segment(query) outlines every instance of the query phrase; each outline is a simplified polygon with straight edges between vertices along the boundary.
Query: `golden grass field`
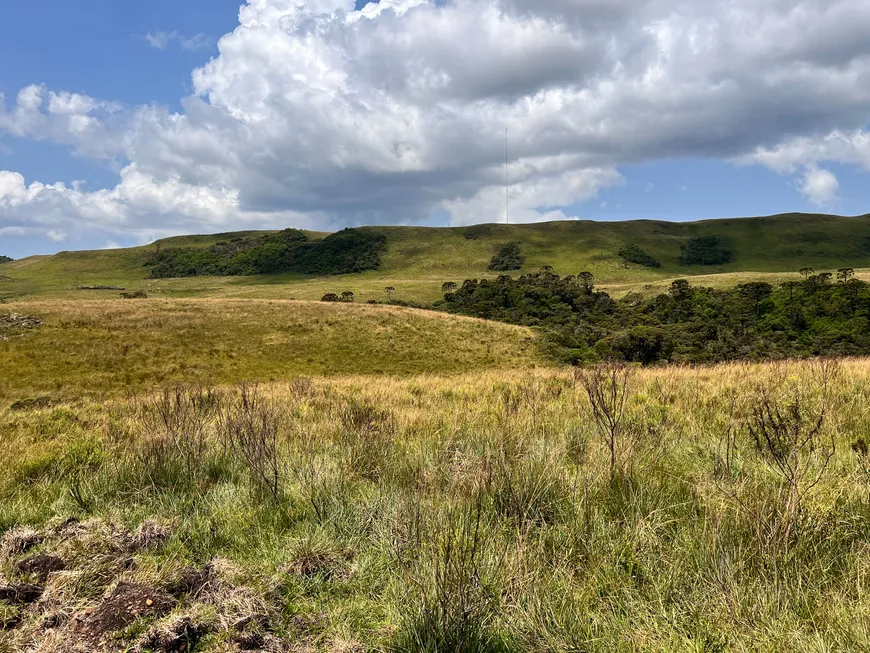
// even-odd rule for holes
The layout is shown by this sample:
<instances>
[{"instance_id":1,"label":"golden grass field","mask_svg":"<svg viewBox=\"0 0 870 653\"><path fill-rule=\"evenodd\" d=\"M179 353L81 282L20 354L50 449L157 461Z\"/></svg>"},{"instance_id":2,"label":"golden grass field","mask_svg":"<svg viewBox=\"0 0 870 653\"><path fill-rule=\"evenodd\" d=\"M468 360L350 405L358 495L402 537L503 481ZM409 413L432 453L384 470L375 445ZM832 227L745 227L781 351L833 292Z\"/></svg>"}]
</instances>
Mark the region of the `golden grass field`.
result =
<instances>
[{"instance_id":1,"label":"golden grass field","mask_svg":"<svg viewBox=\"0 0 870 653\"><path fill-rule=\"evenodd\" d=\"M543 363L532 333L529 329L415 309L294 301L179 299L18 302L7 307L15 313L42 317L44 325L0 343L3 372L0 376L0 402L43 394L64 398L108 394L173 382L221 384L240 381L266 381L302 375L452 373L483 369L516 369Z\"/></svg>"}]
</instances>

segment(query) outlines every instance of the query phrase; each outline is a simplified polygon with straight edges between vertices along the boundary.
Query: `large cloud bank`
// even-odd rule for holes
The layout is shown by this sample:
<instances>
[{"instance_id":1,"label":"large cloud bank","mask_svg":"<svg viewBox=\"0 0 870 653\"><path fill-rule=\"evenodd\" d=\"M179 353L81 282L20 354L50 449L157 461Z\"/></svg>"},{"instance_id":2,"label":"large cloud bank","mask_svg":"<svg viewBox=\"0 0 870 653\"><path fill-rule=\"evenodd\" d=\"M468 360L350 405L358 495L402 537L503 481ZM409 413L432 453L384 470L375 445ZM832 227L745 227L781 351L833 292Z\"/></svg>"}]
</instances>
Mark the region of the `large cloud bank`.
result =
<instances>
[{"instance_id":1,"label":"large cloud bank","mask_svg":"<svg viewBox=\"0 0 870 653\"><path fill-rule=\"evenodd\" d=\"M85 229L144 240L169 233L250 227L298 226L328 228L368 222L409 223L445 213L453 224L498 220L504 213L504 129L509 130L512 220L531 221L564 217L563 209L594 197L601 189L621 183L619 165L679 157L703 157L764 166L798 178L798 190L821 205L835 197L838 181L825 164L840 162L870 167L870 3L862 0L386 0L355 12L353 0L250 0L240 11L238 28L219 40L219 55L192 72L194 94L183 100L180 114L155 106L131 107L34 85L0 101L0 133L62 144L119 171L117 186L99 190L26 180L14 171L0 171L0 233L40 233L59 241L69 231Z\"/></svg>"}]
</instances>

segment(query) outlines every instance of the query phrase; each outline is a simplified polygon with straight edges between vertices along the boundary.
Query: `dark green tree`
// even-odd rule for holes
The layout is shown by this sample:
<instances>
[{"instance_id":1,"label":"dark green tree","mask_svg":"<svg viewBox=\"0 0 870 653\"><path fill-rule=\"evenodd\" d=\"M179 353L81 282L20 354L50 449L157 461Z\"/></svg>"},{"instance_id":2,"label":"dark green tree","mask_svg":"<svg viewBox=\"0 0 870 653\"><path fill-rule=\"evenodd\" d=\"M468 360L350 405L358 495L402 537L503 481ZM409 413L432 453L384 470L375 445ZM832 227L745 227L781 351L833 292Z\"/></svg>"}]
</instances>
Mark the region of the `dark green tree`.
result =
<instances>
[{"instance_id":1,"label":"dark green tree","mask_svg":"<svg viewBox=\"0 0 870 653\"><path fill-rule=\"evenodd\" d=\"M588 295L592 295L594 288L594 276L591 272L587 271L582 271L577 277L580 281L585 293Z\"/></svg>"}]
</instances>

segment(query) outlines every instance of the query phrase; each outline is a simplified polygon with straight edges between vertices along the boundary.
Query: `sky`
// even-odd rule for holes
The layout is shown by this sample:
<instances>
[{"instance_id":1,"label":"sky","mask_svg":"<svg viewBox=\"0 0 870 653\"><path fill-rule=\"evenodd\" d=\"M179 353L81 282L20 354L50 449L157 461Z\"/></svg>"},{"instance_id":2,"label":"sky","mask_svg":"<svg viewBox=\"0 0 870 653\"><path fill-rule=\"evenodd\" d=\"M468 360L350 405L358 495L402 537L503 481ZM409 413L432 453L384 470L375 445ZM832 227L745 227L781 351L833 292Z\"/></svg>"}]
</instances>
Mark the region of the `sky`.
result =
<instances>
[{"instance_id":1,"label":"sky","mask_svg":"<svg viewBox=\"0 0 870 653\"><path fill-rule=\"evenodd\" d=\"M860 0L382 0L378 3L347 0L31 0L4 4L0 21L0 255L18 257L67 250L133 246L171 235L290 227L332 230L364 224L460 225L505 221L505 172L512 221L661 219L677 221L794 212L854 214L870 213L870 3Z\"/></svg>"}]
</instances>

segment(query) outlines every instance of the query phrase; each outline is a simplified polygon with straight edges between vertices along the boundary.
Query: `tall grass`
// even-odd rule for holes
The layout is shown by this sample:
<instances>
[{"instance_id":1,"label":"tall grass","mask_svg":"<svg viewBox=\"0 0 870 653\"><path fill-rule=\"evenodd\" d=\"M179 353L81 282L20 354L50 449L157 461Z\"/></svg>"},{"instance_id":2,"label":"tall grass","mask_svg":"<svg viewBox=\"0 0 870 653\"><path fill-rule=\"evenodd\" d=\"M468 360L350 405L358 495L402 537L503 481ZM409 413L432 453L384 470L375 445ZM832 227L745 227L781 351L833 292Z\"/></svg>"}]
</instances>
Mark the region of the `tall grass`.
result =
<instances>
[{"instance_id":1,"label":"tall grass","mask_svg":"<svg viewBox=\"0 0 870 653\"><path fill-rule=\"evenodd\" d=\"M85 402L0 414L5 446L0 454L0 531L29 524L38 529L51 520L98 518L135 527L148 518L170 525L166 548L143 555L143 564L158 580L180 565L202 565L216 558L230 559L282 623L286 638L323 650L442 651L789 651L866 650L870 645L870 602L867 591L870 532L870 478L866 440L870 422L870 363L861 359L832 367L818 363L742 364L693 369L632 370L616 435L630 435L632 444L614 453L583 380L563 371L392 379L302 379L253 387L177 388L100 405ZM110 578L93 573L65 595L71 609L91 603ZM203 650L222 650L217 640L201 644ZM305 633L290 634L303 621Z\"/></svg>"}]
</instances>

